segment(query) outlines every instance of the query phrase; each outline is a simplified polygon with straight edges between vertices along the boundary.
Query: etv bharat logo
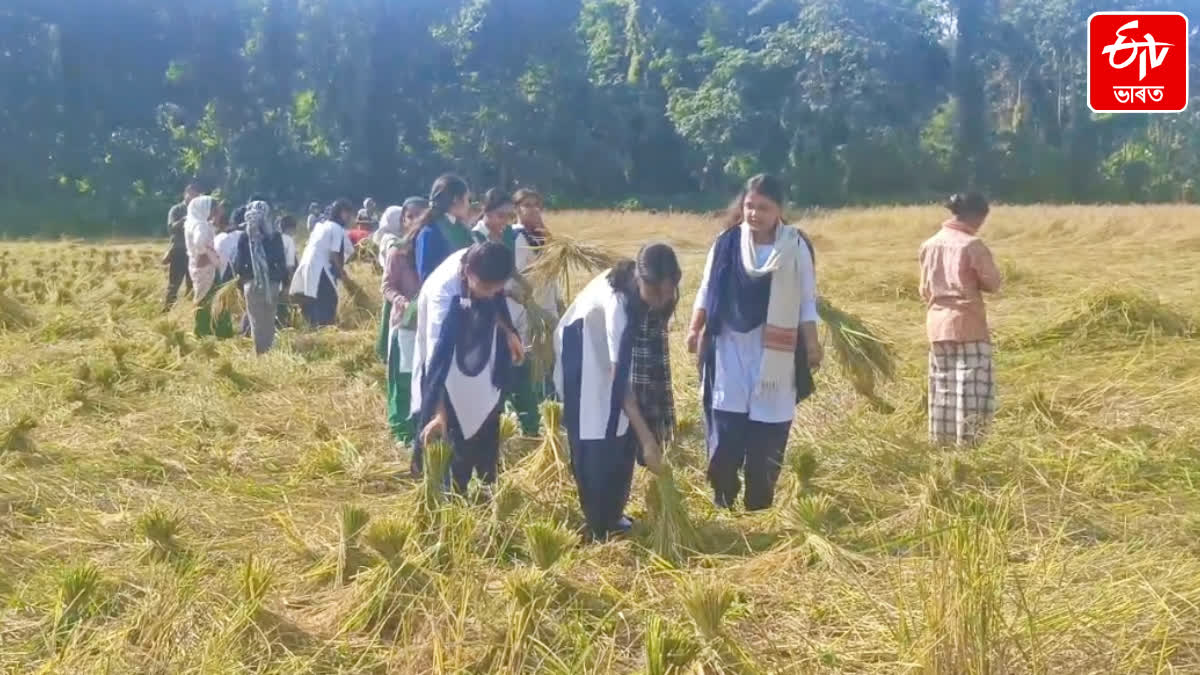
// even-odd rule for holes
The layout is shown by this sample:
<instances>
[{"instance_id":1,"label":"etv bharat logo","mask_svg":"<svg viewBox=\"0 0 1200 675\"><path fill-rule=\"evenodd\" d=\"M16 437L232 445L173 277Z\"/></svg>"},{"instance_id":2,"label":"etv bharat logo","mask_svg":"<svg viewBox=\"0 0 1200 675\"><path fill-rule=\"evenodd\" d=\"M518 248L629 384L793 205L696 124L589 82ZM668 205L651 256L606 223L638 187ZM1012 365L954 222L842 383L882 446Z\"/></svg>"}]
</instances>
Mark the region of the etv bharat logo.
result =
<instances>
[{"instance_id":1,"label":"etv bharat logo","mask_svg":"<svg viewBox=\"0 0 1200 675\"><path fill-rule=\"evenodd\" d=\"M1186 109L1189 95L1188 22L1186 15L1176 12L1099 12L1088 18L1088 104L1092 111L1101 113L1154 112L1180 112Z\"/></svg>"}]
</instances>

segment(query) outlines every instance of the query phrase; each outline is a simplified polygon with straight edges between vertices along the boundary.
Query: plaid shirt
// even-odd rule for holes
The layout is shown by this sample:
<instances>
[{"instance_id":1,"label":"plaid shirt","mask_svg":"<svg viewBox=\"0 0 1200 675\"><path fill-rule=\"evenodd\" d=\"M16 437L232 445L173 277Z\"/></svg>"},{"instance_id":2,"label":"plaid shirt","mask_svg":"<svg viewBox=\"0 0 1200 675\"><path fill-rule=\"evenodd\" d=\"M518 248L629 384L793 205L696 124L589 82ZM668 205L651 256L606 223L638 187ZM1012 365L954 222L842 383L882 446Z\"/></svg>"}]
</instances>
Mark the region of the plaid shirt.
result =
<instances>
[{"instance_id":1,"label":"plaid shirt","mask_svg":"<svg viewBox=\"0 0 1200 675\"><path fill-rule=\"evenodd\" d=\"M631 384L636 401L650 429L660 443L664 443L672 437L676 425L668 342L668 319L648 314L637 320L632 349Z\"/></svg>"}]
</instances>

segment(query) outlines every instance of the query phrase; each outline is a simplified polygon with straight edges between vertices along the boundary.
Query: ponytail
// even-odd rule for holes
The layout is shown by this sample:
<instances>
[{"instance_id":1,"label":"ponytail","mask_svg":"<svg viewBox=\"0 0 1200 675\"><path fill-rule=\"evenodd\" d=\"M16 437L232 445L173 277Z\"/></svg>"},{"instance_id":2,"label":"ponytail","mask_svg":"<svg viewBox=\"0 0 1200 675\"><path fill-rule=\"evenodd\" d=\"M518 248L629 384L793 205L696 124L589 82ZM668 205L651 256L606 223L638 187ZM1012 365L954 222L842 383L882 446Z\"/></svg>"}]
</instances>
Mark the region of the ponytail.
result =
<instances>
[{"instance_id":1,"label":"ponytail","mask_svg":"<svg viewBox=\"0 0 1200 675\"><path fill-rule=\"evenodd\" d=\"M418 226L418 230L422 229L435 223L449 212L454 203L469 193L469 188L465 180L454 174L448 174L441 175L432 185L429 201L429 208L424 215Z\"/></svg>"}]
</instances>

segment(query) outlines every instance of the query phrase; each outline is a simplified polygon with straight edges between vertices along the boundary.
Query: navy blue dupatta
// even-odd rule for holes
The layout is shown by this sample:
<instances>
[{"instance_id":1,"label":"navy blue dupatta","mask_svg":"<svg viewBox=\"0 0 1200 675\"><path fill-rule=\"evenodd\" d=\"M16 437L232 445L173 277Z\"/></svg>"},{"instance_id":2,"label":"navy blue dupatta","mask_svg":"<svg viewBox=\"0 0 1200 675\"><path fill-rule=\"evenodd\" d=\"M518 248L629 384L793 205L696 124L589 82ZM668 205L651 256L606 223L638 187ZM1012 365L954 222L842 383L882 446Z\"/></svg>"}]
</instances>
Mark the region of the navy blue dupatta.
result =
<instances>
[{"instance_id":1,"label":"navy blue dupatta","mask_svg":"<svg viewBox=\"0 0 1200 675\"><path fill-rule=\"evenodd\" d=\"M462 291L453 297L450 309L441 327L438 339L431 356L423 372L420 385L422 394L421 421L425 425L435 416L451 366L456 363L461 371L469 376L478 375L486 365L493 351L495 355L495 366L492 373L492 382L499 390L504 390L512 369L512 358L503 330L497 330L498 326L513 326L503 293L487 300L470 299L464 280Z\"/></svg>"},{"instance_id":2,"label":"navy blue dupatta","mask_svg":"<svg viewBox=\"0 0 1200 675\"><path fill-rule=\"evenodd\" d=\"M720 234L714 246L712 267L703 306L706 312L706 323L699 356L703 393L702 402L708 429L710 451L716 447L715 430L713 419L712 395L716 356L716 337L727 329L745 333L755 329L765 323L770 296L770 285L773 274L755 278L746 273L741 258L741 228L735 226ZM797 404L811 396L816 387L808 363L804 339L798 339L795 354L795 384ZM812 254L815 266L815 251L806 235L799 233Z\"/></svg>"}]
</instances>

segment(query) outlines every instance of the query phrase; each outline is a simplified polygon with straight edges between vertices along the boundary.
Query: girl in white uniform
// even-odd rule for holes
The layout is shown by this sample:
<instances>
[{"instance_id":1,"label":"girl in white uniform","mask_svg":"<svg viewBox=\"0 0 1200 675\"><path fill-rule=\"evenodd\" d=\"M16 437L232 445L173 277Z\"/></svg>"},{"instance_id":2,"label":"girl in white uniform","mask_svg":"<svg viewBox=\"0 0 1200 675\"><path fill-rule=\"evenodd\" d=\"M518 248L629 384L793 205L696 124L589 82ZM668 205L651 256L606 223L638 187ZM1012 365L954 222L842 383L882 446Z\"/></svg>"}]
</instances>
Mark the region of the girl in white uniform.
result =
<instances>
[{"instance_id":1,"label":"girl in white uniform","mask_svg":"<svg viewBox=\"0 0 1200 675\"><path fill-rule=\"evenodd\" d=\"M290 295L304 297L302 312L311 325L318 327L335 324L338 303L337 282L342 275L345 262L354 249L345 230L345 225L355 214L353 206L348 200L339 199L330 207L329 217L314 226L292 279Z\"/></svg>"},{"instance_id":2,"label":"girl in white uniform","mask_svg":"<svg viewBox=\"0 0 1200 675\"><path fill-rule=\"evenodd\" d=\"M771 505L797 403L813 391L812 370L819 367L823 352L817 336L816 288L813 253L807 238L797 229L783 223L784 190L780 180L762 174L751 179L734 208L735 216L711 249L696 299L688 340L689 351L701 353L702 398L706 419L709 455L708 477L718 507L732 508L741 489L739 471L746 475L745 509L762 510Z\"/></svg>"},{"instance_id":3,"label":"girl in white uniform","mask_svg":"<svg viewBox=\"0 0 1200 675\"><path fill-rule=\"evenodd\" d=\"M523 349L509 318L503 290L513 271L513 255L504 245L489 242L451 253L425 281L417 298L417 334L413 360L412 414L417 415L422 429L419 446L414 449L414 474L423 472L423 447L436 437L444 438L453 449L450 471L456 491L464 493L474 473L486 484L495 483L499 451L499 416L502 390L513 364L523 361Z\"/></svg>"},{"instance_id":4,"label":"girl in white uniform","mask_svg":"<svg viewBox=\"0 0 1200 675\"><path fill-rule=\"evenodd\" d=\"M589 283L567 309L556 330L554 384L564 404L564 418L581 507L591 536L597 539L629 531L631 523L623 513L628 497L639 446L644 463L653 471L657 471L661 460L660 444L673 428L673 402L670 398L669 376L658 380L658 386L638 387L647 368L662 368L666 353L666 322L677 302L681 270L673 249L663 243L644 247L635 260L624 260Z\"/></svg>"}]
</instances>

